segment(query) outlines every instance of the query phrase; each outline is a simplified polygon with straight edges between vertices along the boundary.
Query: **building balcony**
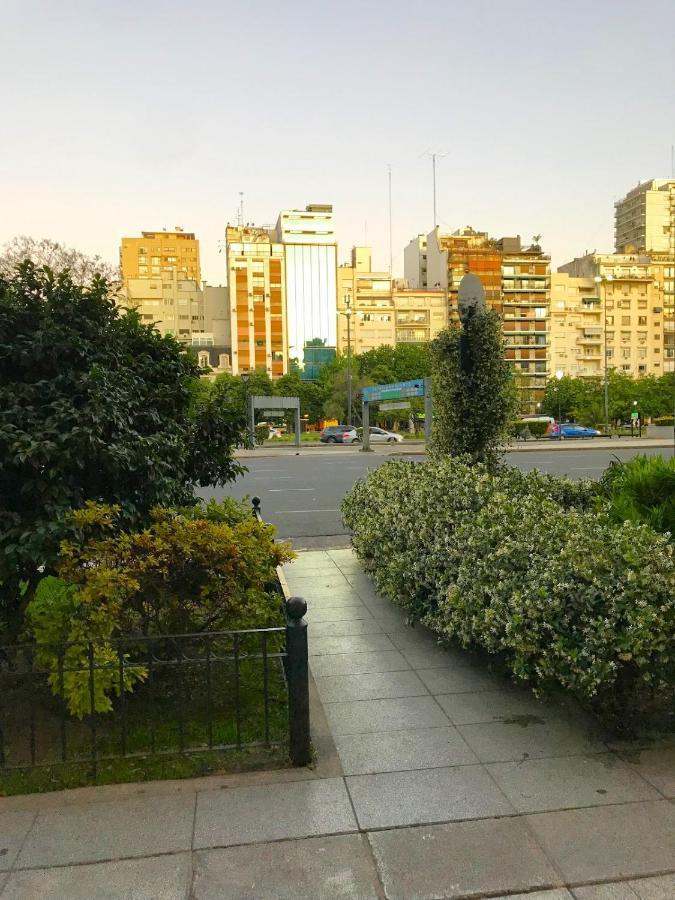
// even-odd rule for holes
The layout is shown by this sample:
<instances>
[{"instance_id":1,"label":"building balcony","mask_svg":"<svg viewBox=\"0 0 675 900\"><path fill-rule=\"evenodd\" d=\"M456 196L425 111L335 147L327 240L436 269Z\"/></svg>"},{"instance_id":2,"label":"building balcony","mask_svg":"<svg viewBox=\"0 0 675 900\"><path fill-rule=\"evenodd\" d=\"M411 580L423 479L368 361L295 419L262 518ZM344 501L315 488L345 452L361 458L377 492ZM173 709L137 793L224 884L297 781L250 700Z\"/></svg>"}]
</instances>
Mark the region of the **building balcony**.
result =
<instances>
[{"instance_id":1,"label":"building balcony","mask_svg":"<svg viewBox=\"0 0 675 900\"><path fill-rule=\"evenodd\" d=\"M506 293L530 293L534 292L541 293L545 293L549 292L549 287L545 284L537 284L517 286L509 283L503 283L502 290Z\"/></svg>"}]
</instances>

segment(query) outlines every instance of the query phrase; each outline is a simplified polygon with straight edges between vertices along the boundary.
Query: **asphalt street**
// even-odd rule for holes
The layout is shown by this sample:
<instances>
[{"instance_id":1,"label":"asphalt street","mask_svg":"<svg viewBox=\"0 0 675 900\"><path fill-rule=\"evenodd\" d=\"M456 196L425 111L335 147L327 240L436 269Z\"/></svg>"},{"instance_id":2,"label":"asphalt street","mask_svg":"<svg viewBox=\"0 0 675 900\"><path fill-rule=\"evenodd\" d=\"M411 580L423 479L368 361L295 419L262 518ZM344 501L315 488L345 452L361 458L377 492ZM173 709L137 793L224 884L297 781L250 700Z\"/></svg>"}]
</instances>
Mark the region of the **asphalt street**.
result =
<instances>
[{"instance_id":1,"label":"asphalt street","mask_svg":"<svg viewBox=\"0 0 675 900\"><path fill-rule=\"evenodd\" d=\"M249 469L245 475L226 488L208 488L201 491L202 496L221 498L225 493L238 498L260 496L263 517L278 527L278 537L293 539L297 549L343 546L348 545L348 533L341 522L340 505L342 498L358 478L393 457L384 449L367 455L349 447L335 447L274 456L253 456L242 461ZM641 448L594 449L579 446L572 449L511 452L507 456L508 462L526 471L536 468L544 472L565 474L573 478L587 477L598 478L612 459L627 460ZM426 458L422 455L402 452L396 457L421 462ZM670 455L673 451L668 448L645 448L640 452Z\"/></svg>"}]
</instances>

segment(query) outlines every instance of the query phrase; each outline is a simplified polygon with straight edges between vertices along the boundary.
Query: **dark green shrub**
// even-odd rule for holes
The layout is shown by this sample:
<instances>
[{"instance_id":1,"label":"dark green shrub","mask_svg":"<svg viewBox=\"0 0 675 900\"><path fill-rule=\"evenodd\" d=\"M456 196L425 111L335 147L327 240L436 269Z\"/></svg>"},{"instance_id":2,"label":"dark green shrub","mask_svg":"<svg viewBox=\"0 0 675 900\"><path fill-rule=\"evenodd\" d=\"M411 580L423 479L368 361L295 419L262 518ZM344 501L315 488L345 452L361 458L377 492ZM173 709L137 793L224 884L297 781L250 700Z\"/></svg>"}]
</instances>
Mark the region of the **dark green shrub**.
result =
<instances>
[{"instance_id":1,"label":"dark green shrub","mask_svg":"<svg viewBox=\"0 0 675 900\"><path fill-rule=\"evenodd\" d=\"M613 462L603 476L601 483L607 511L612 521L619 523L629 521L638 524L644 523L657 531L670 534L671 538L675 538L675 458L667 459L659 455L639 455L626 462Z\"/></svg>"},{"instance_id":2,"label":"dark green shrub","mask_svg":"<svg viewBox=\"0 0 675 900\"><path fill-rule=\"evenodd\" d=\"M518 421L511 424L510 428L510 432L513 436L522 435L526 435L529 431L529 436L536 438L545 437L549 423L547 422L528 422Z\"/></svg>"},{"instance_id":3,"label":"dark green shrub","mask_svg":"<svg viewBox=\"0 0 675 900\"><path fill-rule=\"evenodd\" d=\"M434 455L468 456L473 460L492 464L496 461L499 449L508 435L508 427L516 406L516 393L512 369L505 359L504 342L500 318L493 310L471 314L462 328L452 327L441 332L431 344L432 384L434 411L431 451Z\"/></svg>"}]
</instances>

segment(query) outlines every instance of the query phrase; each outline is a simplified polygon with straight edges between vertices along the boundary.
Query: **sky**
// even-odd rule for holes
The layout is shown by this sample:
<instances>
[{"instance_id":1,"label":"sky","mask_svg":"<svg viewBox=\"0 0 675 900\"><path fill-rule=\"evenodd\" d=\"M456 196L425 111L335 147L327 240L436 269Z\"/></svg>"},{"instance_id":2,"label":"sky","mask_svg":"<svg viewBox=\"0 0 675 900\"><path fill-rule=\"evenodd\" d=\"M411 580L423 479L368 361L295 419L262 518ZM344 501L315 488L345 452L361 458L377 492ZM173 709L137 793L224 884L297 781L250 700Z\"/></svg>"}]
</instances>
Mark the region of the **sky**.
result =
<instances>
[{"instance_id":1,"label":"sky","mask_svg":"<svg viewBox=\"0 0 675 900\"><path fill-rule=\"evenodd\" d=\"M200 238L203 276L213 285L226 281L225 256L219 252L226 223L235 221L240 191L244 193L244 221L274 224L280 209L332 202L335 212L340 262L348 260L351 245L373 245L375 268L386 270L389 260L388 165L392 176L393 272L403 275L403 247L416 235L434 227L430 152L437 152L437 224L449 232L469 224L494 236L540 234L555 267L588 250L613 249L613 203L640 180L672 175L671 147L675 142L675 3L671 0L509 0L429 0L425 3L363 0L234 3L230 0L165 0L154 4L120 0L0 0L0 244L19 234L48 237L116 263L120 238L179 225Z\"/></svg>"}]
</instances>

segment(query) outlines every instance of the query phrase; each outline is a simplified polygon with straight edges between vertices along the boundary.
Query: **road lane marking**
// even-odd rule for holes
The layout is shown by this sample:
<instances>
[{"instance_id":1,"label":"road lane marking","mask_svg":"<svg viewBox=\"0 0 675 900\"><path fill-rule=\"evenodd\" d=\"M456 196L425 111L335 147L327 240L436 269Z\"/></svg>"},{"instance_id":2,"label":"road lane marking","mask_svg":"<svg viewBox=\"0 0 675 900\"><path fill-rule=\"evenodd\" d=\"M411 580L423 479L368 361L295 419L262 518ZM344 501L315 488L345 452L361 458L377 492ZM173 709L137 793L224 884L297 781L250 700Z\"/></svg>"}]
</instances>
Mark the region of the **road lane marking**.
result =
<instances>
[{"instance_id":1,"label":"road lane marking","mask_svg":"<svg viewBox=\"0 0 675 900\"><path fill-rule=\"evenodd\" d=\"M302 491L310 491L312 492L316 489L312 488L283 488L281 489L269 489L268 492L281 492Z\"/></svg>"},{"instance_id":2,"label":"road lane marking","mask_svg":"<svg viewBox=\"0 0 675 900\"><path fill-rule=\"evenodd\" d=\"M271 511L275 514L296 514L319 513L332 513L339 512L339 509L315 509L297 510L279 510Z\"/></svg>"}]
</instances>

